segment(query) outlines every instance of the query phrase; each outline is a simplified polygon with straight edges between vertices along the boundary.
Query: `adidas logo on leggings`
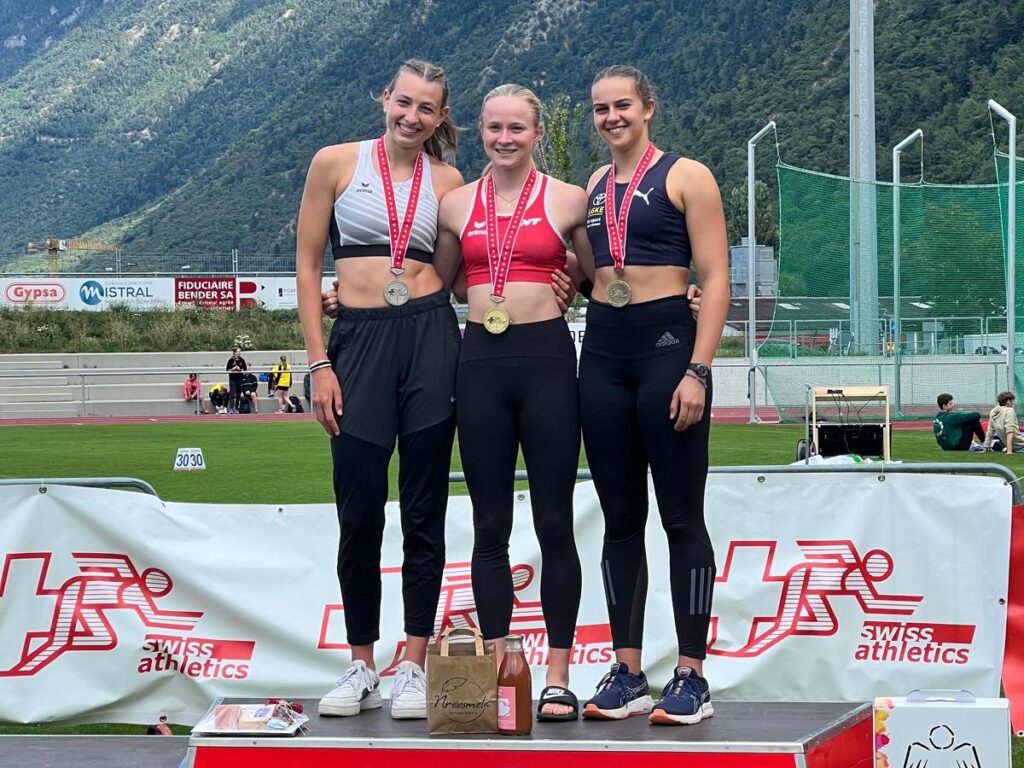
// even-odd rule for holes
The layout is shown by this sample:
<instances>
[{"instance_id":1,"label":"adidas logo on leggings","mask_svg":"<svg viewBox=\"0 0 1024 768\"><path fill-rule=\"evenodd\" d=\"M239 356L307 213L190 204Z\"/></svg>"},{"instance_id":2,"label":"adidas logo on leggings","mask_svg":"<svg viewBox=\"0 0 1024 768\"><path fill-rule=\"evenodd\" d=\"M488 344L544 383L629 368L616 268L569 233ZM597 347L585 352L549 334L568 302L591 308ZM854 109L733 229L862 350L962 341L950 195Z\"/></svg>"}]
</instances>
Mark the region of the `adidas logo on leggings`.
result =
<instances>
[{"instance_id":1,"label":"adidas logo on leggings","mask_svg":"<svg viewBox=\"0 0 1024 768\"><path fill-rule=\"evenodd\" d=\"M660 348L680 344L679 340L670 333L671 332L665 331L656 343L656 348Z\"/></svg>"}]
</instances>

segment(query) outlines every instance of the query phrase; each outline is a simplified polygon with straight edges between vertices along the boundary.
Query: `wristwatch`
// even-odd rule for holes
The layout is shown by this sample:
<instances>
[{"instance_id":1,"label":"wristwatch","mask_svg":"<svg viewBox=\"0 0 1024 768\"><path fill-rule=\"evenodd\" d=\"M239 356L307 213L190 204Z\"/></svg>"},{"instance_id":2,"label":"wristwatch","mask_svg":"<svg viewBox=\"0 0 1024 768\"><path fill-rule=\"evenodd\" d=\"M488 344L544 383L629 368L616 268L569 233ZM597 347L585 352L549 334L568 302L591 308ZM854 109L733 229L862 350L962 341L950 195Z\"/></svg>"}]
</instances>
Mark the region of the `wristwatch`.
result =
<instances>
[{"instance_id":1,"label":"wristwatch","mask_svg":"<svg viewBox=\"0 0 1024 768\"><path fill-rule=\"evenodd\" d=\"M706 384L711 372L710 367L701 363L691 363L688 367L688 371L693 371L698 378L704 383Z\"/></svg>"}]
</instances>

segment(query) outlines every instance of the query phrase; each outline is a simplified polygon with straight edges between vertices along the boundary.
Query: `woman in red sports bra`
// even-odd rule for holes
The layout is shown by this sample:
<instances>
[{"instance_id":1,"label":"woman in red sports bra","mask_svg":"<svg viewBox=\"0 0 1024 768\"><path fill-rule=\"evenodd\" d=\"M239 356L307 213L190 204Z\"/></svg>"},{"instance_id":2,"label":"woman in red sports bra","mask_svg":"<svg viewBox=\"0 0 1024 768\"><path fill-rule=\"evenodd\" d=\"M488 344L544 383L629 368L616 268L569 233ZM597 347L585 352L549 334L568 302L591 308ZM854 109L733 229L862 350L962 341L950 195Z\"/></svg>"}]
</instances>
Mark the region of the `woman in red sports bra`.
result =
<instances>
[{"instance_id":1,"label":"woman in red sports bra","mask_svg":"<svg viewBox=\"0 0 1024 768\"><path fill-rule=\"evenodd\" d=\"M508 549L514 513L514 472L521 447L529 478L532 516L542 555L541 594L549 647L547 686L541 693L538 720L576 720L580 705L568 687L568 669L580 600L581 570L573 533L573 494L579 458L579 433L575 347L552 288L552 273L567 267L567 244L590 251L585 229L586 192L537 171L533 157L543 132L540 101L530 90L514 84L497 87L483 99L480 130L491 169L479 180L452 191L441 202L434 264L447 286L464 274L469 311L456 380L456 413L461 457L474 512L473 589L483 636L497 641L500 654L513 612L514 592Z\"/></svg>"}]
</instances>

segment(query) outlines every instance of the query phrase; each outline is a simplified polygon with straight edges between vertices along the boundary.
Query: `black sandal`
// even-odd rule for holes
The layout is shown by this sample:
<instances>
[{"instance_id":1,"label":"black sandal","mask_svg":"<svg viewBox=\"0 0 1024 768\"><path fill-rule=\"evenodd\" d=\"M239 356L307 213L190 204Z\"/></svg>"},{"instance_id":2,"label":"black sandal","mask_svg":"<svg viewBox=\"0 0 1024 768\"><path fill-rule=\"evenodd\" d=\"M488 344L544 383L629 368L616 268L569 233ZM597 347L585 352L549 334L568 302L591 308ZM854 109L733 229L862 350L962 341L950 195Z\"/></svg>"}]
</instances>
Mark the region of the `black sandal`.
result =
<instances>
[{"instance_id":1,"label":"black sandal","mask_svg":"<svg viewBox=\"0 0 1024 768\"><path fill-rule=\"evenodd\" d=\"M577 720L579 716L579 703L577 697L567 688L560 686L547 686L543 690L538 701L537 720L550 722L573 721ZM565 714L551 714L541 711L546 704L562 704L572 708L572 712Z\"/></svg>"}]
</instances>

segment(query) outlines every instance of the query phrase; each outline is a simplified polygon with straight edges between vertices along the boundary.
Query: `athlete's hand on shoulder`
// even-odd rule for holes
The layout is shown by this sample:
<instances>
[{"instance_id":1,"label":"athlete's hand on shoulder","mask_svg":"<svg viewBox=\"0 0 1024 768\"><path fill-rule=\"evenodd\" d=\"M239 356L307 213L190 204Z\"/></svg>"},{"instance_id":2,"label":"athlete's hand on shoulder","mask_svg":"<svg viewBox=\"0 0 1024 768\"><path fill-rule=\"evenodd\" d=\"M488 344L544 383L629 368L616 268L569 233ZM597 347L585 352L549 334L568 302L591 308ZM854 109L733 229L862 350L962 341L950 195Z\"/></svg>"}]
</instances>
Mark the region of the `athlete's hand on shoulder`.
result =
<instances>
[{"instance_id":1,"label":"athlete's hand on shoulder","mask_svg":"<svg viewBox=\"0 0 1024 768\"><path fill-rule=\"evenodd\" d=\"M681 431L698 422L702 418L706 402L706 389L694 376L684 375L672 395L669 418L674 421L674 427L675 431Z\"/></svg>"},{"instance_id":2,"label":"athlete's hand on shoulder","mask_svg":"<svg viewBox=\"0 0 1024 768\"><path fill-rule=\"evenodd\" d=\"M343 410L342 392L337 378L332 369L325 367L312 372L312 387L313 391L312 404L317 419L328 435L333 437L340 435L340 428L337 417L341 415Z\"/></svg>"},{"instance_id":3,"label":"athlete's hand on shoulder","mask_svg":"<svg viewBox=\"0 0 1024 768\"><path fill-rule=\"evenodd\" d=\"M336 316L339 308L338 293L338 280L336 277L332 282L332 288L328 291L323 291L321 295L322 299L322 310L325 315L332 318Z\"/></svg>"}]
</instances>

